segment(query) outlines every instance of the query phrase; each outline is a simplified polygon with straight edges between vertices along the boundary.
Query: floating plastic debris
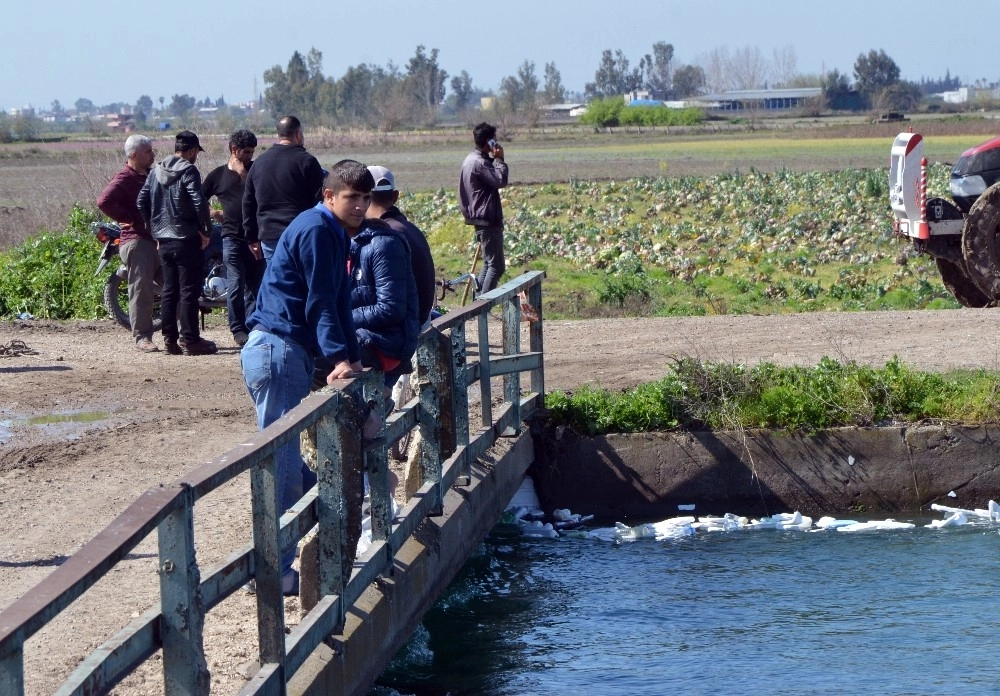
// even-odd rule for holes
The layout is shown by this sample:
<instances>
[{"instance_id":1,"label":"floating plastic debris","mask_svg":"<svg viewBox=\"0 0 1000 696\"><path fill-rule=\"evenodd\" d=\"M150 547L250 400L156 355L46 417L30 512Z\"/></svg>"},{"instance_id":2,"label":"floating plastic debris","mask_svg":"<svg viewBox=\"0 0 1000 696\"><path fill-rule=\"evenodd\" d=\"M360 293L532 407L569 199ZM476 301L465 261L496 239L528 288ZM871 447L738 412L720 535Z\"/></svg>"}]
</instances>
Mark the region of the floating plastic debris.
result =
<instances>
[{"instance_id":1,"label":"floating plastic debris","mask_svg":"<svg viewBox=\"0 0 1000 696\"><path fill-rule=\"evenodd\" d=\"M954 491L950 491L947 495L948 497L955 498L957 497L957 495Z\"/></svg>"},{"instance_id":2,"label":"floating plastic debris","mask_svg":"<svg viewBox=\"0 0 1000 696\"><path fill-rule=\"evenodd\" d=\"M696 504L678 504L677 508L681 511L691 511L695 510Z\"/></svg>"}]
</instances>

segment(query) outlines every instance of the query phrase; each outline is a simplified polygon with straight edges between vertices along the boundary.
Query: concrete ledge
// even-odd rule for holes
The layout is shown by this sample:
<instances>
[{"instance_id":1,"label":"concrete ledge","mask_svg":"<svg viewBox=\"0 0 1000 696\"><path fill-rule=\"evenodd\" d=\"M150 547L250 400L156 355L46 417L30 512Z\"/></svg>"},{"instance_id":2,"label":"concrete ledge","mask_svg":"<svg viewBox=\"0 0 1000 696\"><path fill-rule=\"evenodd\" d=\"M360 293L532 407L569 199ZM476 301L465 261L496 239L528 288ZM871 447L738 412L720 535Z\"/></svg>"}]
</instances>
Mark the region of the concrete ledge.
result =
<instances>
[{"instance_id":1,"label":"concrete ledge","mask_svg":"<svg viewBox=\"0 0 1000 696\"><path fill-rule=\"evenodd\" d=\"M550 433L536 450L545 453L531 470L543 509L568 508L574 512L621 518L677 515L679 504L697 503L696 514L734 513L756 515L796 510L811 514L822 513L916 511L934 502L963 507L984 507L989 498L1000 500L999 426L993 425L970 427L942 425L916 425L884 428L847 428L826 430L811 435L770 431L621 434L590 438L565 430Z\"/></svg>"},{"instance_id":2,"label":"concrete ledge","mask_svg":"<svg viewBox=\"0 0 1000 696\"><path fill-rule=\"evenodd\" d=\"M395 555L393 575L371 585L349 611L343 633L331 637L327 645L321 645L288 684L288 694L364 694L411 634L428 610L462 567L470 554L495 524L519 486L534 456L530 434L524 433L509 441L510 448L491 461L481 460L473 464L471 486L450 489L444 497L443 516L429 518Z\"/></svg>"}]
</instances>

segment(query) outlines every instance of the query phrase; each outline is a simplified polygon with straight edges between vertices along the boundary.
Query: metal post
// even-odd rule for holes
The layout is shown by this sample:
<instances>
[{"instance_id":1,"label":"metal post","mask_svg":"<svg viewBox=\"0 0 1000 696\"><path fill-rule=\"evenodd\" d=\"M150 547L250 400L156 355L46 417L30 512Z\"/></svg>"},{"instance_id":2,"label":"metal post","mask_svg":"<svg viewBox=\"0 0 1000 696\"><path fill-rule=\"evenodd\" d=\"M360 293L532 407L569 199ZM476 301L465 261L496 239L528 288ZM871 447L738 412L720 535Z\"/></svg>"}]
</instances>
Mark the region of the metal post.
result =
<instances>
[{"instance_id":1,"label":"metal post","mask_svg":"<svg viewBox=\"0 0 1000 696\"><path fill-rule=\"evenodd\" d=\"M492 412L492 397L490 361L490 349L488 325L489 314L486 310L478 315L478 348L480 369L479 374L479 380L481 407L482 427L487 428L491 427L493 423Z\"/></svg>"},{"instance_id":2,"label":"metal post","mask_svg":"<svg viewBox=\"0 0 1000 696\"><path fill-rule=\"evenodd\" d=\"M417 351L420 409L418 426L422 445L419 451L422 483L431 482L438 483L431 508L431 515L441 515L443 510L443 492L440 485L442 473L442 460L441 439L442 431L439 386L447 357L442 351L442 342L438 340L421 341ZM440 339L439 333L433 339Z\"/></svg>"},{"instance_id":3,"label":"metal post","mask_svg":"<svg viewBox=\"0 0 1000 696\"><path fill-rule=\"evenodd\" d=\"M349 576L350 566L343 562L347 523L347 503L344 492L344 471L346 462L360 459L358 448L354 448L353 456L348 454L350 449L348 425L342 417L345 397L339 393L334 396L331 410L317 422L316 433L318 491L317 503L318 529L317 535L318 555L318 589L320 597L331 595L342 596ZM338 627L343 626L345 605L339 602L340 613L335 622Z\"/></svg>"},{"instance_id":4,"label":"metal post","mask_svg":"<svg viewBox=\"0 0 1000 696\"><path fill-rule=\"evenodd\" d=\"M504 302L502 315L503 319L503 355L514 355L520 352L520 299L515 296ZM504 435L516 435L520 430L520 373L513 373L503 375L503 382L504 402L511 405L514 425L506 431Z\"/></svg>"},{"instance_id":5,"label":"metal post","mask_svg":"<svg viewBox=\"0 0 1000 696\"><path fill-rule=\"evenodd\" d=\"M164 690L168 696L176 695L209 694L210 675L204 655L203 632L205 611L201 601L199 569L196 562L193 521L194 494L191 488L183 483L184 489L181 499L184 503L171 513L158 525L160 590L162 618L160 636L163 654Z\"/></svg>"},{"instance_id":6,"label":"metal post","mask_svg":"<svg viewBox=\"0 0 1000 696\"><path fill-rule=\"evenodd\" d=\"M528 289L527 295L529 304L538 318L529 324L529 351L540 354L544 364L543 343L542 289L540 283ZM545 393L544 376L544 365L530 372L530 384L531 391L539 395L539 404L543 406Z\"/></svg>"},{"instance_id":7,"label":"metal post","mask_svg":"<svg viewBox=\"0 0 1000 696\"><path fill-rule=\"evenodd\" d=\"M0 694L9 694L13 696L24 696L24 679L23 646L19 645L15 648L0 658Z\"/></svg>"},{"instance_id":8,"label":"metal post","mask_svg":"<svg viewBox=\"0 0 1000 696\"><path fill-rule=\"evenodd\" d=\"M258 638L261 664L275 663L283 664L285 653L284 609L281 570L281 551L279 537L279 527L281 513L276 475L276 451L265 459L251 468L251 498L254 548L253 553L257 606Z\"/></svg>"}]
</instances>

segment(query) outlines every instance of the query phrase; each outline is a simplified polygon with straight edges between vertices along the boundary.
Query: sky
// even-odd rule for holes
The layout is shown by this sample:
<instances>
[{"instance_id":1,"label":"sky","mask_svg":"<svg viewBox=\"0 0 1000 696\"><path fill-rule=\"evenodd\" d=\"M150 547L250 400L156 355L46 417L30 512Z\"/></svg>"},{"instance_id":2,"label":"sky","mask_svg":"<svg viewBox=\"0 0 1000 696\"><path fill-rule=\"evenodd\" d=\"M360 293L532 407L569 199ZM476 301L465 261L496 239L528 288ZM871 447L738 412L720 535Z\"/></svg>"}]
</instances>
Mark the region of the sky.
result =
<instances>
[{"instance_id":1,"label":"sky","mask_svg":"<svg viewBox=\"0 0 1000 696\"><path fill-rule=\"evenodd\" d=\"M794 49L798 73L815 74L835 69L851 77L857 55L882 48L896 62L904 79L941 78L946 71L965 82L1000 80L997 53L1000 2L989 0L954 19L939 0L875 1L871 0L624 0L615 3L586 0L503 0L493 3L450 0L298 3L222 0L154 2L51 0L38 6L25 2L6 3L0 34L0 109L29 106L46 110L55 99L68 109L81 97L100 105L118 102L133 103L145 93L168 104L175 93L235 103L252 100L255 86L264 92L263 72L276 64L284 68L295 49L304 55L314 46L322 52L324 74L338 79L349 67L364 63L386 67L391 62L403 70L419 44L439 51L438 63L451 77L467 70L476 88L496 90L504 76L514 75L525 60L532 61L541 82L546 63L555 63L567 90L583 92L585 83L593 81L603 49L622 50L633 68L658 40L673 44L675 64L695 64L712 50L758 48L768 60L776 50Z\"/></svg>"}]
</instances>

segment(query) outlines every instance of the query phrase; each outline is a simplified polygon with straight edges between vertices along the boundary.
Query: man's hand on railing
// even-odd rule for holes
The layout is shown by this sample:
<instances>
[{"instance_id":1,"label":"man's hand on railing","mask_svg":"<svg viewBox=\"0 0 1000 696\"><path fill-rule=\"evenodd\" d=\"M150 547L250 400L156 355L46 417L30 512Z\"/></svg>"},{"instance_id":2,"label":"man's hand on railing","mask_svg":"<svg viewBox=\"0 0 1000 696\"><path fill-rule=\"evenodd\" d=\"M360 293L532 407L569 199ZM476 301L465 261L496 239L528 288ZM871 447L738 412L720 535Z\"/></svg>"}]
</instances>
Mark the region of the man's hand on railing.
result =
<instances>
[{"instance_id":1,"label":"man's hand on railing","mask_svg":"<svg viewBox=\"0 0 1000 696\"><path fill-rule=\"evenodd\" d=\"M345 360L337 363L332 370L327 376L326 380L327 384L331 384L335 380L352 378L357 373L362 371L362 366L360 362L351 363Z\"/></svg>"}]
</instances>

